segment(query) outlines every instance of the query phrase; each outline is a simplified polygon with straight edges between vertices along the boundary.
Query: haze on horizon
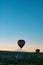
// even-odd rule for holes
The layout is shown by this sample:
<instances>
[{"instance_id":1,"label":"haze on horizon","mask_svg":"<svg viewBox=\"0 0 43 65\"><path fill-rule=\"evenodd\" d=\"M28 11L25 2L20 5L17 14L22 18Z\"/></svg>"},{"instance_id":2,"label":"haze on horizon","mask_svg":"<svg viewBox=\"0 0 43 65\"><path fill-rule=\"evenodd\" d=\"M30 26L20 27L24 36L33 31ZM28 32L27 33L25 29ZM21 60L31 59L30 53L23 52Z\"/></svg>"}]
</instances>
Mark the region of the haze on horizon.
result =
<instances>
[{"instance_id":1,"label":"haze on horizon","mask_svg":"<svg viewBox=\"0 0 43 65\"><path fill-rule=\"evenodd\" d=\"M0 50L11 50L9 51L13 50L12 51L20 48L18 47L17 42L19 39L22 39L26 41L26 43L24 47L23 46L23 50L31 52L35 51L36 48L37 50L37 48L41 50L42 53L43 51L43 0L0 0Z\"/></svg>"}]
</instances>

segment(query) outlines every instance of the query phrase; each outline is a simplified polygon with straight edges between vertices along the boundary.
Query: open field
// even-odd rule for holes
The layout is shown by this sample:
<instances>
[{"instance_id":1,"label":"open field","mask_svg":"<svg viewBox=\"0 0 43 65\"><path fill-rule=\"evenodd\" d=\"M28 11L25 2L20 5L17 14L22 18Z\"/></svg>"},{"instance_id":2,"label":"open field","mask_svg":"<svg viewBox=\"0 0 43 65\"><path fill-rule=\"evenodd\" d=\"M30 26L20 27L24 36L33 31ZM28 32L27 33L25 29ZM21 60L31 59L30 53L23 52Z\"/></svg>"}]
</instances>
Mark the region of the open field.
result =
<instances>
[{"instance_id":1,"label":"open field","mask_svg":"<svg viewBox=\"0 0 43 65\"><path fill-rule=\"evenodd\" d=\"M39 53L31 52L23 52L11 51L13 52L9 51L0 51L0 65L43 65L43 53Z\"/></svg>"}]
</instances>

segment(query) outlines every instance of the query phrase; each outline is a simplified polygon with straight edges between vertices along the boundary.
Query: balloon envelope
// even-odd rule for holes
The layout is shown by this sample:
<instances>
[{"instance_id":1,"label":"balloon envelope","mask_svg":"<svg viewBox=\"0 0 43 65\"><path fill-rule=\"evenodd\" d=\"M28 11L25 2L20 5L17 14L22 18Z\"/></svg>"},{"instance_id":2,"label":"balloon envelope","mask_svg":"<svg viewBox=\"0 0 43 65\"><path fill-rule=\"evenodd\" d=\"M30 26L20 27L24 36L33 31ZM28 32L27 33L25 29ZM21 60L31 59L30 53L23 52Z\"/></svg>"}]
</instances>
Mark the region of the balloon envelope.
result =
<instances>
[{"instance_id":1,"label":"balloon envelope","mask_svg":"<svg viewBox=\"0 0 43 65\"><path fill-rule=\"evenodd\" d=\"M40 51L40 49L36 49L36 52L39 53Z\"/></svg>"},{"instance_id":2,"label":"balloon envelope","mask_svg":"<svg viewBox=\"0 0 43 65\"><path fill-rule=\"evenodd\" d=\"M21 49L25 44L25 41L23 40L18 40L18 44Z\"/></svg>"}]
</instances>

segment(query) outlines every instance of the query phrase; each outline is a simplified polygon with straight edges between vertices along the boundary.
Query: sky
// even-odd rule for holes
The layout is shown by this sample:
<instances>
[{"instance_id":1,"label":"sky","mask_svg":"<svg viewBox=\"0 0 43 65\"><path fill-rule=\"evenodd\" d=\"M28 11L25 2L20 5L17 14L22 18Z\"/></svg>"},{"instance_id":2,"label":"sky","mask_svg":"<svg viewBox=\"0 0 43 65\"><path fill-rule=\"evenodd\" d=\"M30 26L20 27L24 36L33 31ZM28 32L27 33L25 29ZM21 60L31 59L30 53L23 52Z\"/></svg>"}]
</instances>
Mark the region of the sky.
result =
<instances>
[{"instance_id":1,"label":"sky","mask_svg":"<svg viewBox=\"0 0 43 65\"><path fill-rule=\"evenodd\" d=\"M30 52L34 52L37 48L40 49L41 52L43 52L43 0L0 0L0 50L7 50L14 51L18 49L19 49L19 47L17 43L18 40L21 39L25 40L26 42L24 48L23 46L23 50Z\"/></svg>"}]
</instances>

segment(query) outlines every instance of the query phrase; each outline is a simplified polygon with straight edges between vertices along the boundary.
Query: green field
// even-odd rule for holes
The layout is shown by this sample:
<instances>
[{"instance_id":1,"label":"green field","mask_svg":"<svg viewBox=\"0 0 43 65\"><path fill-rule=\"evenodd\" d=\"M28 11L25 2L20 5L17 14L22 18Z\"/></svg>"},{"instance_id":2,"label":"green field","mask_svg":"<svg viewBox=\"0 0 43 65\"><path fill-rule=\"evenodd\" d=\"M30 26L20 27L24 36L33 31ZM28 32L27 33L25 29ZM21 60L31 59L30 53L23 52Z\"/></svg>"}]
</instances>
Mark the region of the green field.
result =
<instances>
[{"instance_id":1,"label":"green field","mask_svg":"<svg viewBox=\"0 0 43 65\"><path fill-rule=\"evenodd\" d=\"M39 53L31 52L23 52L11 51L13 52L9 51L0 51L0 65L43 65L43 53Z\"/></svg>"}]
</instances>

